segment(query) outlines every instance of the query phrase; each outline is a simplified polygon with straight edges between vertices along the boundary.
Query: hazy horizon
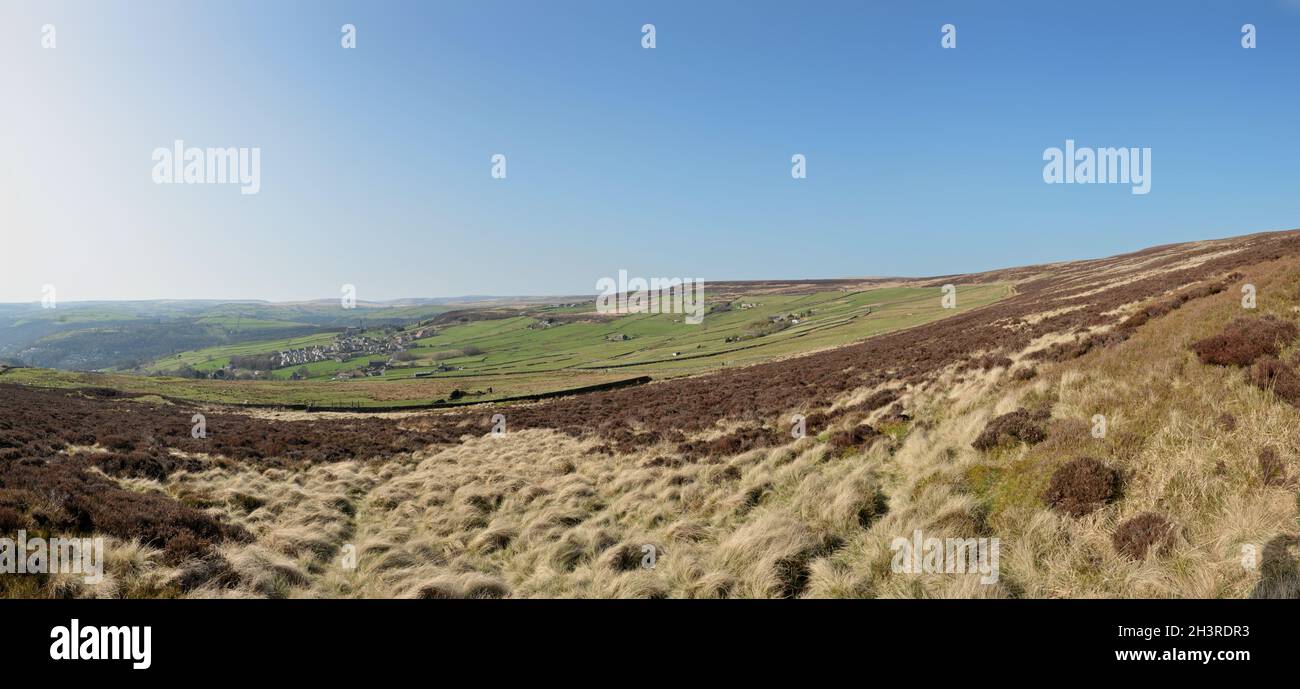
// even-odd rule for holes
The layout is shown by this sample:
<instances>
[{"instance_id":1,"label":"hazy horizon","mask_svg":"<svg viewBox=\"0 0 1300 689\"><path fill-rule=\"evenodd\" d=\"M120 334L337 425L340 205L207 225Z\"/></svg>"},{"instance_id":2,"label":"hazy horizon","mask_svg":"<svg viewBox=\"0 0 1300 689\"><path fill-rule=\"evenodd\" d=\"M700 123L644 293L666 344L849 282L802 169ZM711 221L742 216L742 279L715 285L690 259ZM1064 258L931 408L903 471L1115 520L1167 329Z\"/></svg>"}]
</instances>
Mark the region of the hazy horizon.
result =
<instances>
[{"instance_id":1,"label":"hazy horizon","mask_svg":"<svg viewBox=\"0 0 1300 689\"><path fill-rule=\"evenodd\" d=\"M630 6L588 2L521 7L505 2L346 4L237 2L208 7L151 2L9 4L0 14L0 87L34 97L0 114L0 136L11 163L4 172L6 272L0 302L31 303L53 284L60 301L182 299L296 301L337 298L342 284L356 285L357 300L375 302L425 295L577 295L618 271L710 281L942 275L1118 254L1155 245L1293 228L1300 213L1290 162L1300 156L1293 120L1300 96L1289 84L1300 53L1300 4L1263 0L1184 11L1157 5L1041 6L1023 1L978 8L954 1L908 6L834 2L807 8L764 2ZM1044 150L1077 141L1079 146L1151 149L1150 193L1138 195L1124 185L1044 184ZM154 153L178 141L186 147L257 149L260 163L256 195L229 184L156 184ZM1258 26L1258 47L1243 50L1241 26ZM508 156L507 178L490 176L495 154ZM940 47L946 24L956 26L957 49ZM806 179L792 179L791 160L806 155ZM341 26L355 26L356 48L341 47ZM641 46L646 23L656 25L656 47ZM58 33L54 49L41 46L46 25Z\"/></svg>"},{"instance_id":2,"label":"hazy horizon","mask_svg":"<svg viewBox=\"0 0 1300 689\"><path fill-rule=\"evenodd\" d=\"M595 298L601 291L593 289L587 292L519 294L485 293L447 295L408 295L385 299L357 299L357 305L387 305L401 302L464 303L474 300L517 300L567 298ZM163 297L113 298L92 298L72 300L58 298L58 304L64 307L79 304L109 303L188 302L238 303L254 303L281 305L337 302L339 297L333 296L281 299L269 299L252 297L234 298L206 297ZM981 269L956 273L935 273L902 275L782 276L739 278L727 278L705 281L716 283L737 283L758 281L787 282L834 280L924 280L956 275L974 274L1033 265L1028 262L993 266ZM1191 238L1171 243L1176 244L1223 239L1260 233L1293 231L1300 228L1277 228L1213 236ZM1076 258L1042 261L1043 264L1107 258L1157 246L1153 244L1133 247L1105 255L1074 257ZM25 301L0 300L0 305L10 306L27 305L39 306L42 300L38 298Z\"/></svg>"}]
</instances>

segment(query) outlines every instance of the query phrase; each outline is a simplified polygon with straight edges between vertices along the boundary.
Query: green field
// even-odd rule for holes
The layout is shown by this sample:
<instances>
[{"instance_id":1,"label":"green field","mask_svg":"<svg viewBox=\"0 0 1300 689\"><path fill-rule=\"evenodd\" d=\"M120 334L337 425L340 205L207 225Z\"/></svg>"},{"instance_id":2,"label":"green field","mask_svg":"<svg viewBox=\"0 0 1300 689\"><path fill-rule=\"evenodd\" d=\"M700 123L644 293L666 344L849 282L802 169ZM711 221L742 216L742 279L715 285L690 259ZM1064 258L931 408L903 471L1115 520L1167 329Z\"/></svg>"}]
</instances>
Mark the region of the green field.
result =
<instances>
[{"instance_id":1,"label":"green field","mask_svg":"<svg viewBox=\"0 0 1300 689\"><path fill-rule=\"evenodd\" d=\"M855 342L878 334L925 323L953 313L940 307L937 289L900 287L850 293L826 292L807 295L766 295L734 299L732 310L710 314L698 325L683 324L676 315L627 315L608 322L579 322L532 330L539 318L522 317L480 322L445 329L436 336L417 341L419 347L410 351L418 357L469 346L483 350L481 355L447 359L441 363L464 369L435 375L526 374L560 370L622 370L630 374L684 374L721 366L744 364ZM812 311L797 324L773 334L731 342L726 338L746 335L748 325L774 316ZM984 306L1008 294L1007 286L981 285L958 289L958 311ZM606 338L617 333L631 337L624 341L611 341ZM755 303L755 308L739 309L741 303Z\"/></svg>"},{"instance_id":2,"label":"green field","mask_svg":"<svg viewBox=\"0 0 1300 689\"><path fill-rule=\"evenodd\" d=\"M358 304L345 310L337 299L301 303L225 302L213 300L161 300L102 302L62 302L48 309L37 303L0 303L0 364L77 370L122 371L141 373L176 371L182 364L172 360L179 353L185 365L208 362L209 351L192 358L196 350L270 341L274 339L334 333L349 328L399 327L431 319L445 312L486 305L492 302L478 299L467 302L430 303L426 300ZM228 355L221 351L212 358Z\"/></svg>"},{"instance_id":3,"label":"green field","mask_svg":"<svg viewBox=\"0 0 1300 689\"><path fill-rule=\"evenodd\" d=\"M209 371L221 368L228 364L232 356L251 355L280 350L327 344L335 339L335 333L319 333L300 337L248 342L231 345L226 345L185 352L156 360L147 367L159 371L173 370L183 365L188 365L199 371Z\"/></svg>"},{"instance_id":4,"label":"green field","mask_svg":"<svg viewBox=\"0 0 1300 689\"><path fill-rule=\"evenodd\" d=\"M389 358L384 355L365 355L343 362L329 360L306 365L309 380L287 381L296 366L270 372L271 380L228 381L60 372L40 369L13 369L0 380L55 386L98 385L191 399L225 402L308 404L339 406L394 406L444 400L456 389L462 402L472 402L572 388L647 375L657 379L702 373L723 367L745 365L853 343L876 335L921 324L992 303L1011 293L1007 285L958 286L957 310L942 310L939 290L932 287L894 287L852 292L836 290L807 294L756 294L708 304L713 310L697 325L683 323L680 314L634 314L610 318L594 315L592 306L523 308L513 317L441 325L406 351L414 360L399 363L379 376L337 381L336 374ZM335 335L323 334L220 346L169 356L152 363L154 370L174 370L183 363L203 372L222 367L235 355L251 355L329 343ZM772 316L799 314L798 323L779 329L769 324ZM558 315L579 316L581 320L540 327L544 320ZM624 340L610 339L617 333L628 337ZM468 348L478 353L461 355Z\"/></svg>"}]
</instances>

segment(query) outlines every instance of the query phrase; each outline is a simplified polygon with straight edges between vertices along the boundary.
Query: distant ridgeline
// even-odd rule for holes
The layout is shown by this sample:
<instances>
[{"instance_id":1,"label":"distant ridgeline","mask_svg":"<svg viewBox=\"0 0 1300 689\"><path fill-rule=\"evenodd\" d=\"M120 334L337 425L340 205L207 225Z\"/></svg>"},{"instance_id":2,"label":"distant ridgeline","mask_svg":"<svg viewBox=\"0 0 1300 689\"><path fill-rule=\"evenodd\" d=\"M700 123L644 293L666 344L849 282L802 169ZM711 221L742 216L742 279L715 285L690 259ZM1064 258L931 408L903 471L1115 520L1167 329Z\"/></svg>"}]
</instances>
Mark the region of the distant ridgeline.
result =
<instances>
[{"instance_id":1,"label":"distant ridgeline","mask_svg":"<svg viewBox=\"0 0 1300 689\"><path fill-rule=\"evenodd\" d=\"M273 304L262 302L158 301L150 302L84 302L61 304L51 309L35 304L0 304L0 361L8 364L73 370L134 369L171 354L221 345L343 331L348 327L402 326L433 317L449 309L443 306L339 308L338 302L295 304Z\"/></svg>"}]
</instances>

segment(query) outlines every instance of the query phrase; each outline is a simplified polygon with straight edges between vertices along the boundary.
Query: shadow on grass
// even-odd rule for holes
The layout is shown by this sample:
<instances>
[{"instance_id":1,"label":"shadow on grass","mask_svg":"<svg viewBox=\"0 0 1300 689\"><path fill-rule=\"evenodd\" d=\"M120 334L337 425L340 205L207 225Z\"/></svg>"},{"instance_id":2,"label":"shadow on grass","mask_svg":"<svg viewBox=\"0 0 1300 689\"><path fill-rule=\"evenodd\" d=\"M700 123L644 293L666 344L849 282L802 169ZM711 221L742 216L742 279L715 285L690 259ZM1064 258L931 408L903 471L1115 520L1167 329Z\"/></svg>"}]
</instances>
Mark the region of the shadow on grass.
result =
<instances>
[{"instance_id":1,"label":"shadow on grass","mask_svg":"<svg viewBox=\"0 0 1300 689\"><path fill-rule=\"evenodd\" d=\"M1252 598L1279 599L1300 599L1300 536L1283 534L1274 538L1266 544L1260 569L1261 575L1260 580L1251 595Z\"/></svg>"}]
</instances>

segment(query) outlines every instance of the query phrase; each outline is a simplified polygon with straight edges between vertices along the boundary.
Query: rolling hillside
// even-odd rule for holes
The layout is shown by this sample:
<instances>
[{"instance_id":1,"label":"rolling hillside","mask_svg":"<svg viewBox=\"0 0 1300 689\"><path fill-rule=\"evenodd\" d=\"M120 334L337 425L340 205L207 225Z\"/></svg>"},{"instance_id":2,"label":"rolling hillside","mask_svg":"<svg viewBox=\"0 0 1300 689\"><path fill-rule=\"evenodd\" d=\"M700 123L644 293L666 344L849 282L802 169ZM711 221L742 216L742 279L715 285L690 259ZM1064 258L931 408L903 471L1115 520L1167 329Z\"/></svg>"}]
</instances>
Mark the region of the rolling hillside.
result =
<instances>
[{"instance_id":1,"label":"rolling hillside","mask_svg":"<svg viewBox=\"0 0 1300 689\"><path fill-rule=\"evenodd\" d=\"M11 380L44 386L107 387L192 400L239 404L358 408L411 407L481 402L603 385L646 376L667 379L778 359L839 346L977 309L1010 295L1008 284L957 284L954 308L944 309L938 286L879 286L848 281L834 285L726 283L710 288L710 313L696 326L670 314L598 315L591 301L573 306L508 304L451 311L407 325L250 340L170 354L131 370L107 375L20 368L11 373ZM283 353L312 359L268 369L264 364ZM347 341L350 351L321 353L322 349ZM164 375L135 375L143 369Z\"/></svg>"},{"instance_id":2,"label":"rolling hillside","mask_svg":"<svg viewBox=\"0 0 1300 689\"><path fill-rule=\"evenodd\" d=\"M1300 597L1300 435L1300 232L1285 232L1167 246L1110 258L1012 269L915 283L935 291L940 284L1010 285L1013 293L994 303L841 346L622 389L525 404L367 415L247 411L117 390L12 386L16 371L0 374L0 527L82 529L111 539L109 577L94 587L75 578L25 579L9 595L493 597ZM1000 555L988 571L909 573L898 568L898 541L915 537L998 542ZM520 350L502 365L545 359L546 352ZM204 414L207 437L192 434L193 414ZM58 486L68 498L50 502L47 487Z\"/></svg>"}]
</instances>

